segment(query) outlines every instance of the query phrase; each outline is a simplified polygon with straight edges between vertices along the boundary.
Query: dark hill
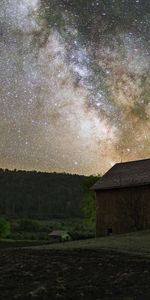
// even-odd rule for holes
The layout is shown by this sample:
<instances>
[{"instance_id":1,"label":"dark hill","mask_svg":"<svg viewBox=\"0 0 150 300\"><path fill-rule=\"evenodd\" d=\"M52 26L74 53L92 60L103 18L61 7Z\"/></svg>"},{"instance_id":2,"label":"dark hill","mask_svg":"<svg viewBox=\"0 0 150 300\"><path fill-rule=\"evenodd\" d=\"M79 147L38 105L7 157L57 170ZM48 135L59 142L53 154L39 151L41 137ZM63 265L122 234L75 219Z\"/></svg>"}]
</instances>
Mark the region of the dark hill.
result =
<instances>
[{"instance_id":1,"label":"dark hill","mask_svg":"<svg viewBox=\"0 0 150 300\"><path fill-rule=\"evenodd\" d=\"M0 215L13 218L30 218L43 219L52 218L81 217L82 213L81 209L83 196L83 183L85 178L84 176L76 175L52 173L44 173L32 171L15 171L4 170L0 169Z\"/></svg>"}]
</instances>

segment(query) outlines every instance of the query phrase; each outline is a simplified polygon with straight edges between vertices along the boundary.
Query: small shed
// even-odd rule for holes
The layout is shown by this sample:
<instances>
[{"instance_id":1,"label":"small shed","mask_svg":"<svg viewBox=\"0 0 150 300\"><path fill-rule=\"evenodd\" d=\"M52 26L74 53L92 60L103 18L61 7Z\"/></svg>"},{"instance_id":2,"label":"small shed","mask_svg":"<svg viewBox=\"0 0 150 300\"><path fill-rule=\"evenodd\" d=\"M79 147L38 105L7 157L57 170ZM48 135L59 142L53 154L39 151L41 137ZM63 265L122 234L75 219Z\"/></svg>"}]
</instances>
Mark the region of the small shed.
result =
<instances>
[{"instance_id":1,"label":"small shed","mask_svg":"<svg viewBox=\"0 0 150 300\"><path fill-rule=\"evenodd\" d=\"M146 159L142 160L128 162L118 163L113 166L106 174L98 180L92 188L95 190L96 196L96 235L99 236L116 234L129 232L132 231L146 229L150 228L150 159Z\"/></svg>"},{"instance_id":2,"label":"small shed","mask_svg":"<svg viewBox=\"0 0 150 300\"><path fill-rule=\"evenodd\" d=\"M49 235L50 239L54 242L61 242L68 241L72 240L71 235L70 236L69 232L61 230L56 230L52 231Z\"/></svg>"}]
</instances>

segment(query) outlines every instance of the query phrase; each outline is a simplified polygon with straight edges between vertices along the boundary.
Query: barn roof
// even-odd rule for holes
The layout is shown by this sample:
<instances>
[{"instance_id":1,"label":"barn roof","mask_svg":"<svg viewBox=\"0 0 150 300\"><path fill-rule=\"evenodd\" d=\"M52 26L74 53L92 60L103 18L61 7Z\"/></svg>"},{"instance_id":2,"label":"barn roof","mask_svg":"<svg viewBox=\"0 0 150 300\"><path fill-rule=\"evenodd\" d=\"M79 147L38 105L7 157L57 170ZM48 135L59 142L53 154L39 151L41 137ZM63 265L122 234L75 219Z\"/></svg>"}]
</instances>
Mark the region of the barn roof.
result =
<instances>
[{"instance_id":1,"label":"barn roof","mask_svg":"<svg viewBox=\"0 0 150 300\"><path fill-rule=\"evenodd\" d=\"M92 188L92 189L96 190L118 188L123 187L134 186L145 185L150 184L150 159L146 159L142 160L134 161L119 163L116 164L96 182Z\"/></svg>"}]
</instances>

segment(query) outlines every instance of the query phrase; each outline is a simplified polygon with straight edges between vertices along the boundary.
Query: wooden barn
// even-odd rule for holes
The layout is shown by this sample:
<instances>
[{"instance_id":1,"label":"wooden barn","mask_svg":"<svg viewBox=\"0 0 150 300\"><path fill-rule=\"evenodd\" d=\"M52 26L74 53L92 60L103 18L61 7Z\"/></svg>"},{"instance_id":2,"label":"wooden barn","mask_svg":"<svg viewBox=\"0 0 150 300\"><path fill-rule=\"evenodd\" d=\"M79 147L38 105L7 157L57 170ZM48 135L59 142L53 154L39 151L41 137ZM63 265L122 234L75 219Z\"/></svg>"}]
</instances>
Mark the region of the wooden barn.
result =
<instances>
[{"instance_id":1,"label":"wooden barn","mask_svg":"<svg viewBox=\"0 0 150 300\"><path fill-rule=\"evenodd\" d=\"M150 159L146 159L142 160L120 163L115 164L101 179L97 181L95 185L91 188L96 191L96 235L98 236L116 234L125 233L138 230L146 229L150 228Z\"/></svg>"}]
</instances>

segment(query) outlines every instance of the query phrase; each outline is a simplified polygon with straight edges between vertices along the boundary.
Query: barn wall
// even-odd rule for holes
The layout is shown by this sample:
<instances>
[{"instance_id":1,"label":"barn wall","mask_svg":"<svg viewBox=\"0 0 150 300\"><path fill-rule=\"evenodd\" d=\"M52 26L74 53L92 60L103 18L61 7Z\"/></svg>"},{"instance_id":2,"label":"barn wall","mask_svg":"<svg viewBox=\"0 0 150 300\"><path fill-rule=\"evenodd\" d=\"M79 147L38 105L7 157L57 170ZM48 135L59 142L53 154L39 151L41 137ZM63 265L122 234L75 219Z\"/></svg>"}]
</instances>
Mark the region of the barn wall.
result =
<instances>
[{"instance_id":1,"label":"barn wall","mask_svg":"<svg viewBox=\"0 0 150 300\"><path fill-rule=\"evenodd\" d=\"M106 235L108 234L108 228L114 234L124 233L137 230L143 229L150 228L150 185L146 186L116 189L96 191L96 213L97 217L96 232L97 236Z\"/></svg>"}]
</instances>

